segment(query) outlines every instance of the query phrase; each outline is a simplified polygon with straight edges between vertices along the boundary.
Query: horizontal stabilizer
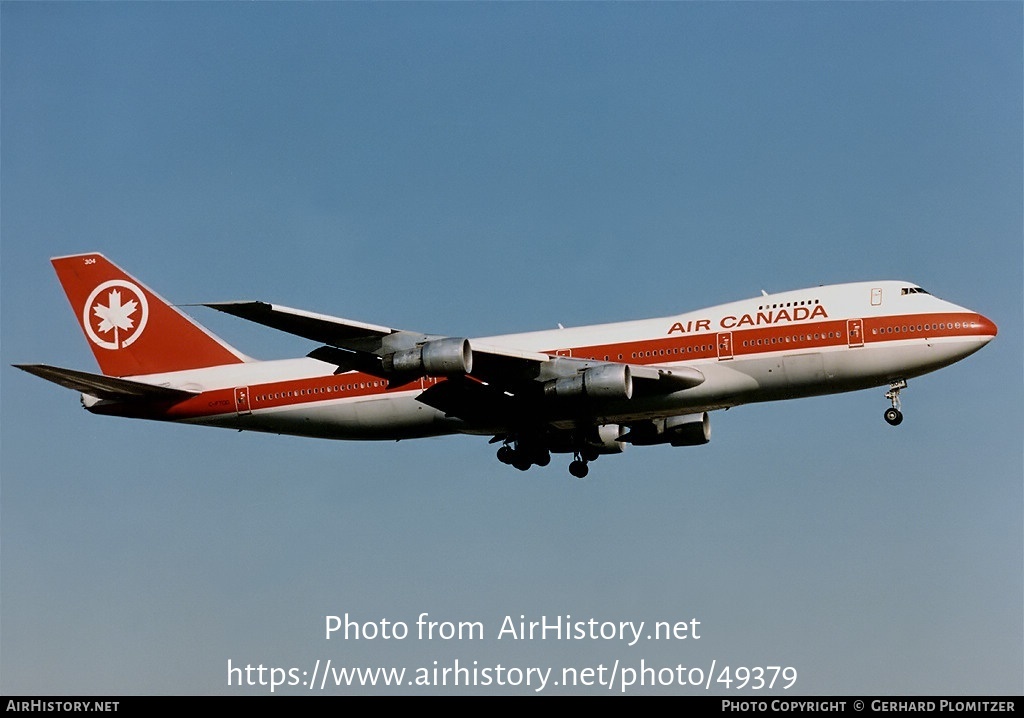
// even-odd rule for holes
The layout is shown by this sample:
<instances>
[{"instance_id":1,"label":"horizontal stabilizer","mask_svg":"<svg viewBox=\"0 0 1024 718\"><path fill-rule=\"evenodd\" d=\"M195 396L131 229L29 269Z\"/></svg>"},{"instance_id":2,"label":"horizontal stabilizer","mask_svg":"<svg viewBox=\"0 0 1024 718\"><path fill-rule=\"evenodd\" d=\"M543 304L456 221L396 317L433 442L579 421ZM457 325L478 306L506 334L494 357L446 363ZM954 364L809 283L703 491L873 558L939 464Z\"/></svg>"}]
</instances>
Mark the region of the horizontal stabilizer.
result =
<instances>
[{"instance_id":1,"label":"horizontal stabilizer","mask_svg":"<svg viewBox=\"0 0 1024 718\"><path fill-rule=\"evenodd\" d=\"M130 380L111 377L74 370L39 364L14 364L15 367L64 387L103 399L117 401L136 401L151 400L180 401L199 393L185 390L158 386Z\"/></svg>"}]
</instances>

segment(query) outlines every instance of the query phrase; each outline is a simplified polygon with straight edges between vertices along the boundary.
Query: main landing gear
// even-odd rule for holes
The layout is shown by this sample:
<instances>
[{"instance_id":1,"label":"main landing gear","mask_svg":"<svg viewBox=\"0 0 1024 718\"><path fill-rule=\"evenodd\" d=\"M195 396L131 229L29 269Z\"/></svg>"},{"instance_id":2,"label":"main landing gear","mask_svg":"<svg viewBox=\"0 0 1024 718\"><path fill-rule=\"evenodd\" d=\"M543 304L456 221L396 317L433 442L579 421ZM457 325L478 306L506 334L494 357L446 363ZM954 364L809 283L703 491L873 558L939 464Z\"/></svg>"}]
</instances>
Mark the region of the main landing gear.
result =
<instances>
[{"instance_id":1,"label":"main landing gear","mask_svg":"<svg viewBox=\"0 0 1024 718\"><path fill-rule=\"evenodd\" d=\"M574 459L569 466L569 471L571 475L579 479L585 478L589 472L588 463L597 459L599 452L591 447L585 447L582 449L574 452Z\"/></svg>"},{"instance_id":2,"label":"main landing gear","mask_svg":"<svg viewBox=\"0 0 1024 718\"><path fill-rule=\"evenodd\" d=\"M497 459L505 464L510 465L522 471L526 471L534 465L543 467L548 465L551 459L550 452L547 448L539 447L533 447L516 442L503 444L497 451ZM574 453L574 459L569 466L569 473L573 476L580 479L585 478L589 472L588 462L597 458L597 452L585 449Z\"/></svg>"},{"instance_id":3,"label":"main landing gear","mask_svg":"<svg viewBox=\"0 0 1024 718\"><path fill-rule=\"evenodd\" d=\"M884 412L884 418L887 423L893 426L897 426L903 421L903 417L899 395L901 390L908 387L906 380L899 380L890 383L889 390L884 396L891 401L892 407Z\"/></svg>"},{"instance_id":4,"label":"main landing gear","mask_svg":"<svg viewBox=\"0 0 1024 718\"><path fill-rule=\"evenodd\" d=\"M585 478L589 474L588 462L580 458L576 458L569 464L569 471L571 475L579 479Z\"/></svg>"},{"instance_id":5,"label":"main landing gear","mask_svg":"<svg viewBox=\"0 0 1024 718\"><path fill-rule=\"evenodd\" d=\"M497 459L505 464L512 466L524 472L534 465L543 467L550 463L550 454L547 449L541 448L531 450L527 448L505 444L497 450Z\"/></svg>"}]
</instances>

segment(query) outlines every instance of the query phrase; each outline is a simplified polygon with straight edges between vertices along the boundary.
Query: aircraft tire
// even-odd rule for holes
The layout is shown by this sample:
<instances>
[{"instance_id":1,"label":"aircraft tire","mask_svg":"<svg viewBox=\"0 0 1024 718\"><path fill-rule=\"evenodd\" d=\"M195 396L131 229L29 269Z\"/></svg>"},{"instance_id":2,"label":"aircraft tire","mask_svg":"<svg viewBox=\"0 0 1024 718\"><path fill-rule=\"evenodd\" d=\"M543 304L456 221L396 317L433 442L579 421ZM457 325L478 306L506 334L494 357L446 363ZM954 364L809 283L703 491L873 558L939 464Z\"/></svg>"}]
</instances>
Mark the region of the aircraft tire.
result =
<instances>
[{"instance_id":1,"label":"aircraft tire","mask_svg":"<svg viewBox=\"0 0 1024 718\"><path fill-rule=\"evenodd\" d=\"M903 416L901 412L893 407L885 411L884 416L886 422L893 426L898 426L903 420Z\"/></svg>"}]
</instances>

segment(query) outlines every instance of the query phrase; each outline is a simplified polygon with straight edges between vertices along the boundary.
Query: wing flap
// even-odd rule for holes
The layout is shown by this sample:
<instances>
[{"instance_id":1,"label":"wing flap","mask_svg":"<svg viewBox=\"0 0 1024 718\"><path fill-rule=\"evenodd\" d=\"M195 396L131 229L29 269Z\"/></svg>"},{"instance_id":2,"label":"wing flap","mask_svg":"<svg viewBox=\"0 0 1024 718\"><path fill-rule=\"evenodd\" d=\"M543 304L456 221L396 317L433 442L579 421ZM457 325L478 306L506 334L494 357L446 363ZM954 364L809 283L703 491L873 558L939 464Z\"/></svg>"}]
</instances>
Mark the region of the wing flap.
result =
<instances>
[{"instance_id":1,"label":"wing flap","mask_svg":"<svg viewBox=\"0 0 1024 718\"><path fill-rule=\"evenodd\" d=\"M450 379L428 388L417 397L418 401L446 413L472 423L478 427L497 426L505 426L521 419L520 412L522 407L515 399L497 388L466 377Z\"/></svg>"},{"instance_id":2,"label":"wing flap","mask_svg":"<svg viewBox=\"0 0 1024 718\"><path fill-rule=\"evenodd\" d=\"M663 390L667 393L688 389L702 384L705 380L704 374L697 369L690 367L674 367L670 369L635 365L630 364L629 366L633 379L643 382L650 381L658 382L657 391Z\"/></svg>"},{"instance_id":3,"label":"wing flap","mask_svg":"<svg viewBox=\"0 0 1024 718\"><path fill-rule=\"evenodd\" d=\"M346 349L333 346L324 345L308 353L308 357L334 365L338 367L334 373L338 374L354 370L366 373L382 378L389 378L383 368L380 356L372 353Z\"/></svg>"}]
</instances>

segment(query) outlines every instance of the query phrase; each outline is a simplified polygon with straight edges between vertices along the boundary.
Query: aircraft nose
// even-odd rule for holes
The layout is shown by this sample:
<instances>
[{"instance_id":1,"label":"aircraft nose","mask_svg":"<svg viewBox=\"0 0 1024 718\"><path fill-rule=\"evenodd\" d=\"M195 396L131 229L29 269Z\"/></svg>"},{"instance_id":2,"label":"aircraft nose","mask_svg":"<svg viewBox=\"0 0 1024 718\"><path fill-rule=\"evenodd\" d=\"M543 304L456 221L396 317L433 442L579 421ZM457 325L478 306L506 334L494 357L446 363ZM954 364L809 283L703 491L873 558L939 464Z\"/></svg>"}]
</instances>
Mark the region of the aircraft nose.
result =
<instances>
[{"instance_id":1,"label":"aircraft nose","mask_svg":"<svg viewBox=\"0 0 1024 718\"><path fill-rule=\"evenodd\" d=\"M989 341L997 335L998 329L994 322L982 315L978 314L977 316L978 332L981 335L986 337L986 341Z\"/></svg>"}]
</instances>

